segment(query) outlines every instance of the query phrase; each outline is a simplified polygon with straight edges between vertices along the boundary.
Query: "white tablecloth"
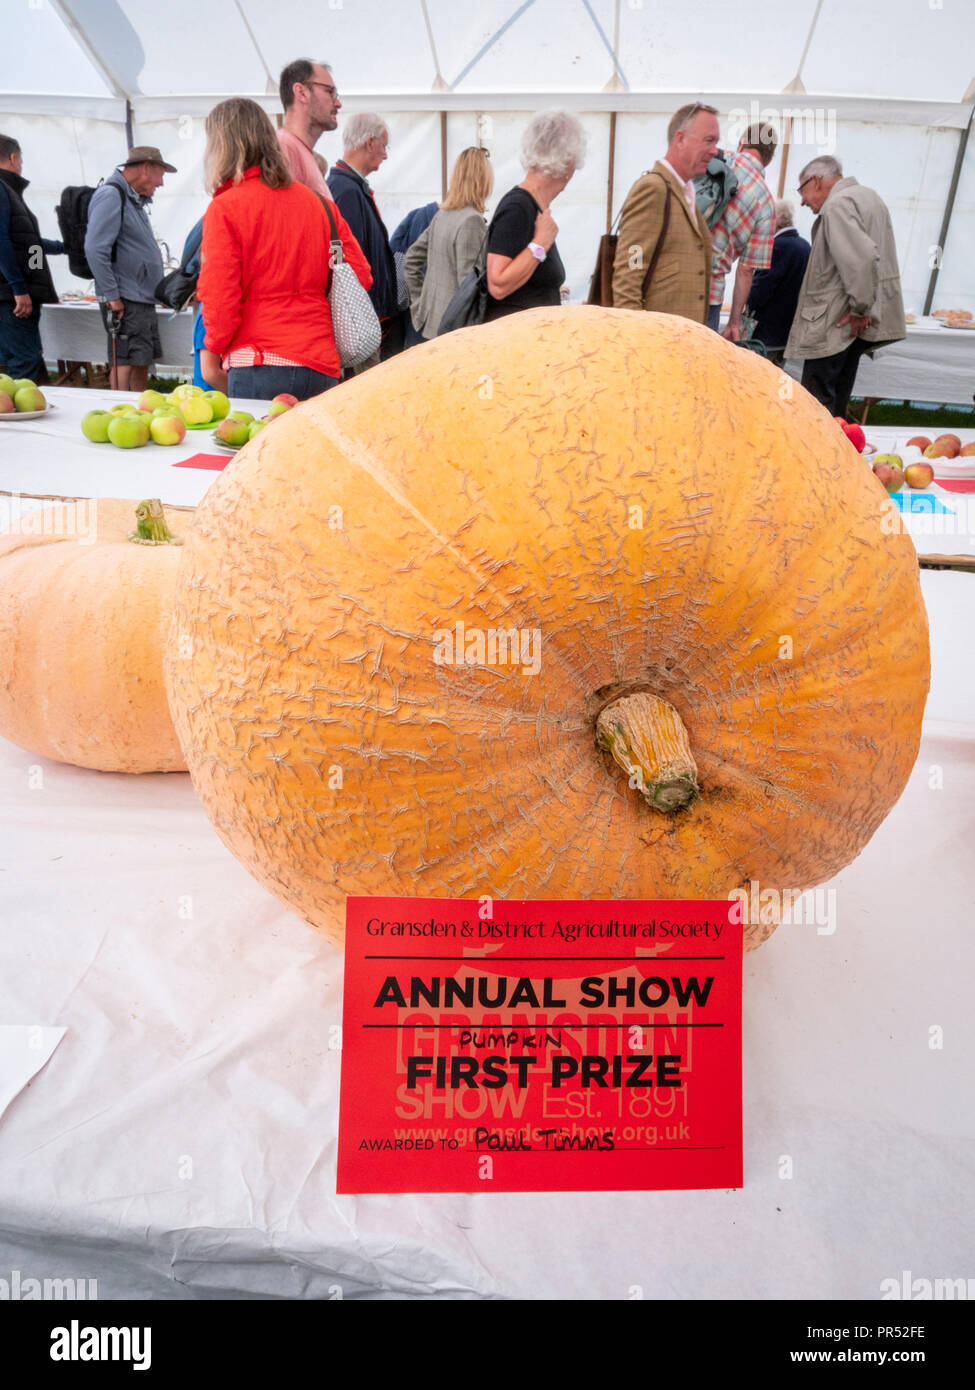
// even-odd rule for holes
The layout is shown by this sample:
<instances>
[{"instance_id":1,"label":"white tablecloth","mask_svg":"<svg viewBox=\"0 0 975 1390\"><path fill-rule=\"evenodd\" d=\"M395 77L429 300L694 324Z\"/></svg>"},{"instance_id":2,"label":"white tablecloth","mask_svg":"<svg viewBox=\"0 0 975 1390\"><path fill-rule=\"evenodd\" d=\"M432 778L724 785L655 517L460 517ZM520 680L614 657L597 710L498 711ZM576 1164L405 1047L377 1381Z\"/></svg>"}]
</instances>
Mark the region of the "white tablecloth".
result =
<instances>
[{"instance_id":1,"label":"white tablecloth","mask_svg":"<svg viewBox=\"0 0 975 1390\"><path fill-rule=\"evenodd\" d=\"M200 501L217 473L173 466L194 454L214 451L209 431L189 431L182 445L165 447L150 444L141 449L122 451L110 445L93 445L81 434L80 423L84 413L125 400L137 400L137 394L64 387L45 390L54 410L38 420L0 420L0 490L75 496L156 496L171 504L194 505ZM913 506L935 506L935 513L904 513L904 519L921 553L975 554L975 494L950 493L936 486L911 498ZM919 430L914 427L867 427L867 437L882 453L902 446ZM266 414L267 402L235 400L233 404L256 415ZM975 429L955 431L965 442L975 441ZM932 436L939 431L931 426L925 431Z\"/></svg>"},{"instance_id":2,"label":"white tablecloth","mask_svg":"<svg viewBox=\"0 0 975 1390\"><path fill-rule=\"evenodd\" d=\"M40 327L44 357L47 362L72 361L103 363L111 361L107 338L97 303L66 303L43 306ZM157 308L157 316L162 352L155 369L165 366L192 373L193 363L192 339L195 308L174 315L173 310Z\"/></svg>"},{"instance_id":3,"label":"white tablecloth","mask_svg":"<svg viewBox=\"0 0 975 1390\"><path fill-rule=\"evenodd\" d=\"M970 1197L975 1177L971 1060L975 1031L970 995L975 864L969 848L975 805L975 654L968 639L975 578L950 572L921 575L932 624L934 680L919 760L905 794L862 855L835 879L836 932L785 926L744 963L744 1188L737 1192L336 1196L335 1187L342 955L252 881L216 838L184 774L121 777L51 763L0 741L3 915L0 1024L0 1043L8 1104L0 1116L0 1269L29 1277L95 1278L100 1298L253 1296L628 1299L638 1287L645 1299L879 1299L885 1279L969 1277L975 1225ZM213 475L168 468L161 449L124 454L34 430L16 439L14 425L0 439L4 486L85 494L110 491L182 500L201 495Z\"/></svg>"},{"instance_id":4,"label":"white tablecloth","mask_svg":"<svg viewBox=\"0 0 975 1390\"><path fill-rule=\"evenodd\" d=\"M908 326L905 341L878 350L873 359L865 357L861 360L853 391L853 396L885 399L925 401L971 407L975 396L975 330L970 331L944 328L938 319L928 318Z\"/></svg>"}]
</instances>

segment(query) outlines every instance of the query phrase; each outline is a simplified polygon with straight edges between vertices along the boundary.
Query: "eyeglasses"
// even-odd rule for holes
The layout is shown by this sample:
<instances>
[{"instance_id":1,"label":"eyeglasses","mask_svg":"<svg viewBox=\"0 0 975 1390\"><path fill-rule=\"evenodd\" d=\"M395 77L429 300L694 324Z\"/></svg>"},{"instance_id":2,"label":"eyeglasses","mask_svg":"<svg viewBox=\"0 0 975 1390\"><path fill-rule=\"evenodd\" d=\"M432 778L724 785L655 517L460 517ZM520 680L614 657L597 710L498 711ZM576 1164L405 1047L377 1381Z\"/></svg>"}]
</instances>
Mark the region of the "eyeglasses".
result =
<instances>
[{"instance_id":1,"label":"eyeglasses","mask_svg":"<svg viewBox=\"0 0 975 1390\"><path fill-rule=\"evenodd\" d=\"M798 185L797 192L801 193L804 187L810 182L819 177L820 176L810 176L805 180Z\"/></svg>"},{"instance_id":2,"label":"eyeglasses","mask_svg":"<svg viewBox=\"0 0 975 1390\"><path fill-rule=\"evenodd\" d=\"M338 96L337 90L334 86L317 81L310 81L300 84L308 87L321 87L333 98Z\"/></svg>"}]
</instances>

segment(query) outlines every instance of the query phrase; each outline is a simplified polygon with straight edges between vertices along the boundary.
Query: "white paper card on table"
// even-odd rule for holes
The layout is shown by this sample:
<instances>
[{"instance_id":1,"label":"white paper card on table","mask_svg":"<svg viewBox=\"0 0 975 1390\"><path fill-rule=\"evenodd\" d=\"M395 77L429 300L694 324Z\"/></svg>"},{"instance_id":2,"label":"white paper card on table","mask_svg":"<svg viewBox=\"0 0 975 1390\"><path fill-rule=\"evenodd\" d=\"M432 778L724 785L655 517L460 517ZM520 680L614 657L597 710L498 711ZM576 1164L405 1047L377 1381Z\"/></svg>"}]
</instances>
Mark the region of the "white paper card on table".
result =
<instances>
[{"instance_id":1,"label":"white paper card on table","mask_svg":"<svg viewBox=\"0 0 975 1390\"><path fill-rule=\"evenodd\" d=\"M37 1025L0 1025L0 1121L12 1101L48 1061L67 1031L65 1027Z\"/></svg>"}]
</instances>

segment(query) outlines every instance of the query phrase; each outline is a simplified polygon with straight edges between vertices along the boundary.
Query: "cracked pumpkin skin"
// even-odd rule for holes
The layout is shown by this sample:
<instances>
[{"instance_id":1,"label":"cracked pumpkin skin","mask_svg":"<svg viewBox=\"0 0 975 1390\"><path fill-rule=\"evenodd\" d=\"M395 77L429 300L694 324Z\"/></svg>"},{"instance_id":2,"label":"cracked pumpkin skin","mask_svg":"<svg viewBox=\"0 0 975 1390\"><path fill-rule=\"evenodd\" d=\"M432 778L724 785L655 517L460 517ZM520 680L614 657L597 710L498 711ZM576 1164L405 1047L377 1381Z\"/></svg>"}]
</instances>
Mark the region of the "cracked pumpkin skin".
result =
<instances>
[{"instance_id":1,"label":"cracked pumpkin skin","mask_svg":"<svg viewBox=\"0 0 975 1390\"><path fill-rule=\"evenodd\" d=\"M286 904L340 943L346 895L584 899L723 898L737 886L801 890L828 880L859 853L901 793L916 758L929 675L927 628L915 551L885 493L823 408L773 366L681 317L582 307L524 312L411 350L283 416L239 453L199 507L182 556L166 670L172 713L195 786L220 836L246 867ZM675 811L653 809L595 732L640 691L666 702L685 729L697 782ZM542 635L538 675L517 664L449 665L434 657L458 622L470 629L537 629ZM746 926L745 948L755 948L773 926Z\"/></svg>"}]
</instances>

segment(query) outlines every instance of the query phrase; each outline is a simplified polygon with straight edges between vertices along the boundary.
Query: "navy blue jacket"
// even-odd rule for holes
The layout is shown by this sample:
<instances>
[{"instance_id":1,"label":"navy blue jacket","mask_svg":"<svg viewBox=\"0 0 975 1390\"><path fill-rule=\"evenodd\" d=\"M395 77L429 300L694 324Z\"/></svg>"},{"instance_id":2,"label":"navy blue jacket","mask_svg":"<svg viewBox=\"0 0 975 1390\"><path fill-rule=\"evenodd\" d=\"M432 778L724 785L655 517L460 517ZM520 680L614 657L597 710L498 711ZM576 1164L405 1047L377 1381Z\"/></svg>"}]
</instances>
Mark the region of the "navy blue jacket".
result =
<instances>
[{"instance_id":1,"label":"navy blue jacket","mask_svg":"<svg viewBox=\"0 0 975 1390\"><path fill-rule=\"evenodd\" d=\"M386 229L364 178L341 159L331 167L327 177L327 182L337 205L370 265L374 282L369 294L379 319L390 318L398 313L395 267Z\"/></svg>"},{"instance_id":2,"label":"navy blue jacket","mask_svg":"<svg viewBox=\"0 0 975 1390\"><path fill-rule=\"evenodd\" d=\"M756 317L755 336L769 348L781 350L785 347L796 309L800 289L811 248L809 242L800 236L796 228L786 228L774 237L770 268L755 271L746 308Z\"/></svg>"}]
</instances>

